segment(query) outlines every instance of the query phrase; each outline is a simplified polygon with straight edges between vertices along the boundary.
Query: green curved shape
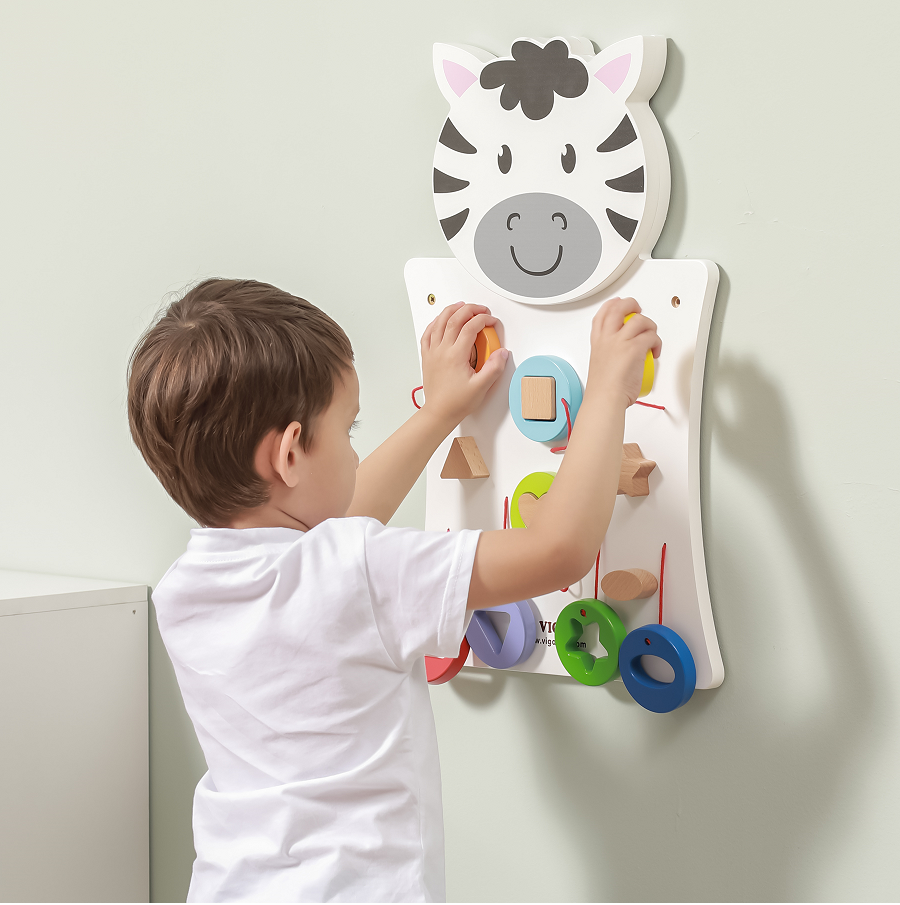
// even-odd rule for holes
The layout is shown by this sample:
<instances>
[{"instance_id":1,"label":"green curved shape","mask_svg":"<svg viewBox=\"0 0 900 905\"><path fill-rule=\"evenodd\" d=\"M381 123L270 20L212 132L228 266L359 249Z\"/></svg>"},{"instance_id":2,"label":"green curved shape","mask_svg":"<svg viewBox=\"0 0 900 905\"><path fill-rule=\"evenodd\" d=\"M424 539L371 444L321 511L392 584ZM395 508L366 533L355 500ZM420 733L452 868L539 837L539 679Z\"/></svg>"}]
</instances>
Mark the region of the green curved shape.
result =
<instances>
[{"instance_id":1,"label":"green curved shape","mask_svg":"<svg viewBox=\"0 0 900 905\"><path fill-rule=\"evenodd\" d=\"M539 498L548 491L557 473L545 472L536 472L528 475L520 481L513 493L510 508L510 524L512 528L527 528L520 515L518 507L518 499L524 493L530 493Z\"/></svg>"},{"instance_id":2,"label":"green curved shape","mask_svg":"<svg viewBox=\"0 0 900 905\"><path fill-rule=\"evenodd\" d=\"M585 685L596 686L604 684L618 675L619 648L628 634L621 620L613 609L603 602L595 599L584 599L567 605L558 616L555 633L555 646L562 665L573 678ZM585 650L579 650L578 643L587 625L598 624L600 642L607 651L607 657L596 658ZM580 615L583 609L586 615Z\"/></svg>"}]
</instances>

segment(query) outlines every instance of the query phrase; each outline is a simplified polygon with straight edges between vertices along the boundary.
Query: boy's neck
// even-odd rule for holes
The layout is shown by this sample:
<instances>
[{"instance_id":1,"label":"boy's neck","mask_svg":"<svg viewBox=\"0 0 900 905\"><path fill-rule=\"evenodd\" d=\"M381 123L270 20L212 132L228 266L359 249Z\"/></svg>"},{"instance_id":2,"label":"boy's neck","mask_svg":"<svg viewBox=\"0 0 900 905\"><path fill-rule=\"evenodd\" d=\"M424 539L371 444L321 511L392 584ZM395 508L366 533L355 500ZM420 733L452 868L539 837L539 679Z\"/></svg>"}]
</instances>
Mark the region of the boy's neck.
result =
<instances>
[{"instance_id":1,"label":"boy's neck","mask_svg":"<svg viewBox=\"0 0 900 905\"><path fill-rule=\"evenodd\" d=\"M258 508L241 514L233 520L227 527L234 529L277 527L289 528L302 531L308 531L311 527L288 513L267 503Z\"/></svg>"}]
</instances>

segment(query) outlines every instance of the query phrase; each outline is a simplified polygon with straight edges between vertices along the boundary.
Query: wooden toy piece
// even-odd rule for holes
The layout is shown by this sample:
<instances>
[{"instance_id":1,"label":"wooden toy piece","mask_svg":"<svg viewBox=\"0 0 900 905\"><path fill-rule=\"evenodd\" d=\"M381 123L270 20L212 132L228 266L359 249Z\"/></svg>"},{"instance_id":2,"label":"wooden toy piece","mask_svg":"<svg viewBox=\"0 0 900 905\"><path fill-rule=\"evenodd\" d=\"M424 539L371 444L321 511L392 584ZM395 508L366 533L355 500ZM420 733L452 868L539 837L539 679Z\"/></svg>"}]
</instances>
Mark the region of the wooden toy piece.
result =
<instances>
[{"instance_id":1,"label":"wooden toy piece","mask_svg":"<svg viewBox=\"0 0 900 905\"><path fill-rule=\"evenodd\" d=\"M441 478L450 479L477 479L489 477L490 473L473 437L456 437L453 441L441 472Z\"/></svg>"},{"instance_id":2,"label":"wooden toy piece","mask_svg":"<svg viewBox=\"0 0 900 905\"><path fill-rule=\"evenodd\" d=\"M498 335L493 327L485 327L476 337L472 355L470 355L470 364L476 372L480 371L492 353L501 347Z\"/></svg>"},{"instance_id":3,"label":"wooden toy piece","mask_svg":"<svg viewBox=\"0 0 900 905\"><path fill-rule=\"evenodd\" d=\"M474 611L466 635L473 652L486 665L496 669L506 669L523 662L534 653L537 634L536 621L529 601L519 601L514 603L482 610ZM488 616L491 612L508 614L510 621L505 637L502 641Z\"/></svg>"},{"instance_id":4,"label":"wooden toy piece","mask_svg":"<svg viewBox=\"0 0 900 905\"><path fill-rule=\"evenodd\" d=\"M425 657L426 674L428 684L433 685L443 684L450 681L459 673L467 658L470 650L468 640L464 637L457 656L453 658Z\"/></svg>"},{"instance_id":5,"label":"wooden toy piece","mask_svg":"<svg viewBox=\"0 0 900 905\"><path fill-rule=\"evenodd\" d=\"M638 398L648 395L652 389L655 376L655 367L652 352L648 350L645 360L641 387L638 394ZM624 319L624 324L635 315L633 313L628 315Z\"/></svg>"},{"instance_id":6,"label":"wooden toy piece","mask_svg":"<svg viewBox=\"0 0 900 905\"><path fill-rule=\"evenodd\" d=\"M521 404L522 416L525 420L544 421L556 421L556 382L554 377L523 376L521 380Z\"/></svg>"},{"instance_id":7,"label":"wooden toy piece","mask_svg":"<svg viewBox=\"0 0 900 905\"><path fill-rule=\"evenodd\" d=\"M628 634L619 649L619 669L626 688L637 703L646 709L658 713L670 712L687 703L696 688L696 666L690 650L682 638L674 631L666 626L652 624L636 629ZM642 656L655 656L667 662L675 672L673 682L662 682L650 677L641 663Z\"/></svg>"},{"instance_id":8,"label":"wooden toy piece","mask_svg":"<svg viewBox=\"0 0 900 905\"><path fill-rule=\"evenodd\" d=\"M518 497L518 510L522 521L526 527L530 526L532 517L536 511L540 498L529 492L525 492Z\"/></svg>"},{"instance_id":9,"label":"wooden toy piece","mask_svg":"<svg viewBox=\"0 0 900 905\"><path fill-rule=\"evenodd\" d=\"M519 506L520 501L525 497L525 510L533 515L534 509L539 500L549 489L555 477L555 472L534 472L524 477L515 488L510 503L510 527L515 528L528 528L527 524ZM533 503L529 498L533 498Z\"/></svg>"},{"instance_id":10,"label":"wooden toy piece","mask_svg":"<svg viewBox=\"0 0 900 905\"><path fill-rule=\"evenodd\" d=\"M601 588L606 596L615 600L624 601L647 598L655 594L658 588L657 578L651 572L641 569L623 570L611 571L604 576L601 582Z\"/></svg>"},{"instance_id":11,"label":"wooden toy piece","mask_svg":"<svg viewBox=\"0 0 900 905\"><path fill-rule=\"evenodd\" d=\"M619 670L619 649L628 634L621 620L613 609L601 601L590 599L583 599L568 605L559 613L554 634L556 650L562 664L569 674L583 684L591 686L602 685L617 675ZM587 651L581 639L586 627L594 622L598 625L600 642L607 653L605 657L595 657Z\"/></svg>"},{"instance_id":12,"label":"wooden toy piece","mask_svg":"<svg viewBox=\"0 0 900 905\"><path fill-rule=\"evenodd\" d=\"M644 458L638 443L625 443L623 447L623 456L617 493L632 496L649 496L649 487L648 476L656 466L656 462Z\"/></svg>"},{"instance_id":13,"label":"wooden toy piece","mask_svg":"<svg viewBox=\"0 0 900 905\"><path fill-rule=\"evenodd\" d=\"M553 441L566 436L570 419L574 426L583 396L580 380L572 365L558 356L546 355L536 355L528 358L517 366L509 386L509 411L517 428L527 438L537 442ZM551 420L531 419L525 415L527 406L523 398L524 388L532 378L553 378L555 418ZM568 406L569 418L562 403L564 398Z\"/></svg>"}]
</instances>

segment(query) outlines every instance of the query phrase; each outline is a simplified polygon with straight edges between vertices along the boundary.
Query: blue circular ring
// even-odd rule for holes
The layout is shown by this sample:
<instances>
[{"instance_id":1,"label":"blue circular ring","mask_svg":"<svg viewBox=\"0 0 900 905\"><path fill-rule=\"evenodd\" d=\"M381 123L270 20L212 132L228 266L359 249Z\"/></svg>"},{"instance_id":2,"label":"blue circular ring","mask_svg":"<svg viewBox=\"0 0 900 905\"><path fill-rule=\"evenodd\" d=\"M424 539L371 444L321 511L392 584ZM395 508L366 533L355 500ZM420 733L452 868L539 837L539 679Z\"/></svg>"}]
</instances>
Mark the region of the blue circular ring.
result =
<instances>
[{"instance_id":1,"label":"blue circular ring","mask_svg":"<svg viewBox=\"0 0 900 905\"><path fill-rule=\"evenodd\" d=\"M516 426L527 438L539 442L553 441L566 434L567 424L565 411L562 401L564 397L569 406L570 416L573 425L582 400L582 387L577 374L570 364L558 356L541 355L528 358L519 365L514 373L509 390L509 408ZM528 420L522 418L521 387L521 379L526 376L543 377L551 377L555 378L556 394L556 418L553 422Z\"/></svg>"},{"instance_id":2,"label":"blue circular ring","mask_svg":"<svg viewBox=\"0 0 900 905\"><path fill-rule=\"evenodd\" d=\"M625 686L636 702L649 711L659 713L670 712L684 705L693 694L696 684L696 668L691 652L681 637L671 629L663 625L650 624L630 632L622 643L619 653L619 670ZM666 661L674 669L675 677L671 683L664 683L650 677L641 665L641 657L646 655L656 656Z\"/></svg>"}]
</instances>

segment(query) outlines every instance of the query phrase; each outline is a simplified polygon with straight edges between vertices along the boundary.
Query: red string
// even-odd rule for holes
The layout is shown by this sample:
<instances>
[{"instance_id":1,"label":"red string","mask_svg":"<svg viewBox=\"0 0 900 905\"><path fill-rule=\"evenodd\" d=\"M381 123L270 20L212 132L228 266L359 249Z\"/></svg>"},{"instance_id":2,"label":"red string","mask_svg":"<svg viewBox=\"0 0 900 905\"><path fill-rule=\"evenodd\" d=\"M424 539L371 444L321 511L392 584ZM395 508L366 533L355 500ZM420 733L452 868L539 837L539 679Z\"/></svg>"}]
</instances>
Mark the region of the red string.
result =
<instances>
[{"instance_id":1,"label":"red string","mask_svg":"<svg viewBox=\"0 0 900 905\"><path fill-rule=\"evenodd\" d=\"M565 451L567 448L568 442L571 436L572 428L569 406L564 397L561 400L565 410L567 425L567 441L566 446L551 448L551 453L559 453Z\"/></svg>"},{"instance_id":2,"label":"red string","mask_svg":"<svg viewBox=\"0 0 900 905\"><path fill-rule=\"evenodd\" d=\"M641 400L636 400L635 404L656 409L666 411L665 406L652 404L640 401Z\"/></svg>"},{"instance_id":3,"label":"red string","mask_svg":"<svg viewBox=\"0 0 900 905\"><path fill-rule=\"evenodd\" d=\"M595 568L595 599L599 599L599 566L601 551L598 551Z\"/></svg>"},{"instance_id":4,"label":"red string","mask_svg":"<svg viewBox=\"0 0 900 905\"><path fill-rule=\"evenodd\" d=\"M413 404L417 409L421 409L421 407L418 403L416 399L416 394L419 390L423 390L425 388L422 386L418 386L412 390L411 396Z\"/></svg>"},{"instance_id":5,"label":"red string","mask_svg":"<svg viewBox=\"0 0 900 905\"><path fill-rule=\"evenodd\" d=\"M666 553L666 544L664 543L662 547L661 556L659 587L659 624L663 625L663 592L664 572Z\"/></svg>"},{"instance_id":6,"label":"red string","mask_svg":"<svg viewBox=\"0 0 900 905\"><path fill-rule=\"evenodd\" d=\"M509 524L509 498L507 495L504 499L503 524L503 529L507 528Z\"/></svg>"}]
</instances>

